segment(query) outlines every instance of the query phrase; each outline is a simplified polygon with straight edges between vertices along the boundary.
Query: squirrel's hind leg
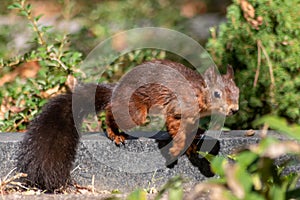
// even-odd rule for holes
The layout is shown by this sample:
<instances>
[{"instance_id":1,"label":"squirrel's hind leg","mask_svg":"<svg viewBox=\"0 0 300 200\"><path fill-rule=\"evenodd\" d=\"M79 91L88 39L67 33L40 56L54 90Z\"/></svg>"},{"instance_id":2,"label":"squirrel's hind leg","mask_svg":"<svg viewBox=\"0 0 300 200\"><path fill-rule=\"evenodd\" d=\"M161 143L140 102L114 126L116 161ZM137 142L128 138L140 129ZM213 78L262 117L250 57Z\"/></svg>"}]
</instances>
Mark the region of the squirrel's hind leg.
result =
<instances>
[{"instance_id":1,"label":"squirrel's hind leg","mask_svg":"<svg viewBox=\"0 0 300 200\"><path fill-rule=\"evenodd\" d=\"M106 127L107 137L113 141L116 145L125 144L125 141L128 137L128 135L124 133L120 133L119 130L119 128L115 121L111 108L111 106L107 106L106 111L106 123L107 129Z\"/></svg>"},{"instance_id":2,"label":"squirrel's hind leg","mask_svg":"<svg viewBox=\"0 0 300 200\"><path fill-rule=\"evenodd\" d=\"M167 130L173 139L173 145L170 149L169 152L174 156L178 156L183 149L184 149L186 136L184 132L184 130L182 130L181 124L181 120L175 115L168 115L166 121Z\"/></svg>"}]
</instances>

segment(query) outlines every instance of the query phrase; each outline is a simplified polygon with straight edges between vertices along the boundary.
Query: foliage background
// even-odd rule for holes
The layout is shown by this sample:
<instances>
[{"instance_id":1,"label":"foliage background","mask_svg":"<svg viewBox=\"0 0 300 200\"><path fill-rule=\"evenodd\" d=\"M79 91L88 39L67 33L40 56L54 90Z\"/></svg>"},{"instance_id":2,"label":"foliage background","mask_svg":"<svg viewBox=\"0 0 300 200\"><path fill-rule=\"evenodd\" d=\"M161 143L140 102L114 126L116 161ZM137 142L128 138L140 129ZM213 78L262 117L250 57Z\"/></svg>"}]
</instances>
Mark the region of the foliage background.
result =
<instances>
[{"instance_id":1,"label":"foliage background","mask_svg":"<svg viewBox=\"0 0 300 200\"><path fill-rule=\"evenodd\" d=\"M227 121L228 126L235 124L236 128L242 129L251 127L252 121L270 113L287 118L291 122L300 124L300 43L299 39L300 33L300 20L299 9L300 3L298 0L284 1L275 1L263 0L257 1L251 0L247 1L241 0L242 1L235 0L233 4L228 7L227 14L228 21L220 26L219 34L210 38L206 46L217 65L221 67L225 63L229 63L236 67L236 79L237 83L241 90L240 101L240 109L238 113ZM252 6L252 9L243 9L243 6ZM213 29L213 35L215 35L215 30Z\"/></svg>"},{"instance_id":2,"label":"foliage background","mask_svg":"<svg viewBox=\"0 0 300 200\"><path fill-rule=\"evenodd\" d=\"M42 1L34 0L26 1L6 1L0 11L2 22L0 32L1 43L0 48L0 84L2 88L0 92L0 131L24 131L30 120L39 112L48 99L60 93L72 90L77 78L83 74L77 68L87 54L100 42L110 36L121 31L136 27L153 26L165 27L177 30L189 35L193 35L193 31L189 31L189 20L209 11L225 10L224 2L210 6L211 1L173 1L167 0L139 1L135 0L113 1L96 1L70 0ZM168 57L165 52L145 50L132 52L119 58L110 68L101 81L105 82L118 80L126 70L145 60ZM87 129L92 132L96 127L91 126Z\"/></svg>"},{"instance_id":3,"label":"foliage background","mask_svg":"<svg viewBox=\"0 0 300 200\"><path fill-rule=\"evenodd\" d=\"M0 87L0 131L24 131L29 122L41 109L48 99L58 94L72 89L77 80L82 74L77 68L88 53L101 41L114 34L124 30L137 27L156 26L174 29L193 37L206 47L221 71L228 64L234 65L236 81L241 90L240 103L240 110L235 116L226 118L226 127L233 129L257 128L251 122L269 113L285 117L291 123L300 123L300 92L299 42L300 18L298 14L299 1L273 1L265 0L255 1L235 0L231 6L226 10L229 0L216 1L196 0L177 1L165 0L156 0L141 2L136 0L112 1L98 1L68 0L44 1L33 0L25 2L23 8L13 7L6 9L14 1L5 1L0 11L1 16L0 21ZM157 58L170 58L174 60L174 56L165 52L146 50L133 52L118 59L100 81L106 82L118 80L124 72L142 61ZM210 38L208 43L202 33L209 34L209 28L198 22L210 23ZM227 12L227 22L218 27L216 25ZM243 9L243 3L251 5L253 9L247 10ZM91 124L87 129L92 131L98 128ZM32 7L26 7L27 3L31 3ZM202 16L214 16L207 19Z\"/></svg>"},{"instance_id":4,"label":"foliage background","mask_svg":"<svg viewBox=\"0 0 300 200\"><path fill-rule=\"evenodd\" d=\"M211 37L207 43L188 26L193 20L207 12L218 11L224 14L228 1L223 1L215 6L217 1L196 0L176 1L169 0L145 1L130 0L118 1L76 0L32 1L33 8L23 1L17 2L8 1L2 2L0 22L0 87L0 131L24 131L28 123L41 109L48 99L57 94L71 90L76 83L76 78L81 76L78 66L94 46L104 39L120 31L135 27L158 26L175 29L193 37L206 46L221 71L227 63L234 65L236 81L241 90L240 103L240 111L233 117L227 118L227 126L233 129L257 127L265 123L274 129L286 134L297 142L281 141L266 137L261 142L233 155L212 158L206 155L212 162L212 169L221 177L208 183L200 183L191 194L193 200L198 193L197 188L202 188L202 192L212 188L217 191L210 193L217 199L284 199L300 197L300 190L296 183L299 179L299 173L284 174L286 168L295 162L293 158L281 163L275 161L282 156L289 154L299 158L300 152L299 140L300 126L290 124L300 124L300 62L299 49L300 19L299 10L300 2L296 0L234 0L232 5L227 9L227 22L218 27L211 28ZM169 53L157 51L145 50L132 52L119 58L101 80L105 82L117 80L124 72L142 61L154 58L173 58ZM167 191L174 200L183 195L182 181L181 177L174 177L159 191L157 198ZM145 190L136 190L127 199L146 199ZM87 130L95 130L92 124L87 126ZM274 116L260 117L270 113ZM22 17L15 17L18 13ZM5 9L8 5L11 10Z\"/></svg>"}]
</instances>

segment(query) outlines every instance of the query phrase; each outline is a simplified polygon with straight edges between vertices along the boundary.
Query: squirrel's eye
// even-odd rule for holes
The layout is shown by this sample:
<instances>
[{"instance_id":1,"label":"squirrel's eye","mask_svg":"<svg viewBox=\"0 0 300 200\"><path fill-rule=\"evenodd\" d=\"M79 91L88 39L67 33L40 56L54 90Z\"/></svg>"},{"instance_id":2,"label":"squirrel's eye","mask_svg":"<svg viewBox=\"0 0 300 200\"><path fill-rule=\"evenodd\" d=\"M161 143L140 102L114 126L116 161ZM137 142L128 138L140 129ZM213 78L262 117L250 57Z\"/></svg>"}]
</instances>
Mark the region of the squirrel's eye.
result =
<instances>
[{"instance_id":1,"label":"squirrel's eye","mask_svg":"<svg viewBox=\"0 0 300 200\"><path fill-rule=\"evenodd\" d=\"M214 97L217 98L221 98L221 93L218 91L214 91Z\"/></svg>"}]
</instances>

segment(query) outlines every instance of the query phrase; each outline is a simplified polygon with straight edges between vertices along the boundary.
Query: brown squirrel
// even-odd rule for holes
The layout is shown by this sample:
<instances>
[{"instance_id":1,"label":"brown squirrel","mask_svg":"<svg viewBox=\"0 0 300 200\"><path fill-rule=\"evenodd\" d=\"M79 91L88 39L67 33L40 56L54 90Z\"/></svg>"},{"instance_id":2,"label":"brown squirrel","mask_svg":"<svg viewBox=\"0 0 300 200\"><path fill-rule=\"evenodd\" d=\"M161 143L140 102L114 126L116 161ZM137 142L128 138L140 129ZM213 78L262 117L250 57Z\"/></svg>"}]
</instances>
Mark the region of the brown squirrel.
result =
<instances>
[{"instance_id":1,"label":"brown squirrel","mask_svg":"<svg viewBox=\"0 0 300 200\"><path fill-rule=\"evenodd\" d=\"M216 111L226 115L230 115L236 112L238 108L239 89L235 84L233 80L233 69L228 66L226 74L221 76L216 74L214 68L210 68L205 72L203 77L197 72L179 63L165 60L156 60L143 63L147 65L163 65L177 71L187 80L195 94L197 105L196 109L184 108L180 108L179 102L174 92L162 85L155 83L150 83L137 88L130 96L128 105L131 118L134 123L131 123L129 119L123 118L117 123L115 119L113 110L114 106L118 107L122 102L122 96L126 96L126 90L120 90L121 93L112 101L114 91L118 91L119 83L113 84L85 84L77 86L73 93L68 93L59 95L50 100L43 108L42 112L32 121L22 141L18 158L17 167L19 171L28 174L27 180L32 184L37 184L40 188L52 191L68 184L70 179L70 173L74 159L76 154L76 150L80 137L76 126L81 123L84 117L93 112L106 111L107 136L117 144L123 143L128 136L124 133L119 131L119 123L126 129L130 129L134 124L139 125L144 124L152 107L158 108L161 113L165 115L166 125L167 130L172 138L174 138L173 145L170 149L170 154L174 156L179 155L184 149L189 130L186 126L180 127L183 123L196 123L195 119L199 113L200 117L208 115L211 111ZM214 84L215 88L211 88L209 82ZM174 77L170 82L176 82L176 77ZM183 92L181 87L178 87L179 93ZM186 101L185 103L190 103L188 97ZM182 122L183 117L188 120Z\"/></svg>"}]
</instances>

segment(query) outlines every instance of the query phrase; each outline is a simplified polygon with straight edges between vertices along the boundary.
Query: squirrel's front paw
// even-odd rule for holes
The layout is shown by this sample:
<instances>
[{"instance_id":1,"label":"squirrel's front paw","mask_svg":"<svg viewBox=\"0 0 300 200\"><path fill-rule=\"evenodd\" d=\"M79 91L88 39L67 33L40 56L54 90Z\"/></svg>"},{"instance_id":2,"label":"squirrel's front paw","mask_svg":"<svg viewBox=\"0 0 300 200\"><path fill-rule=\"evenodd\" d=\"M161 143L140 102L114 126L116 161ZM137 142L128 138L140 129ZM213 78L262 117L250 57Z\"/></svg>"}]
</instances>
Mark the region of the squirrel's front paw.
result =
<instances>
[{"instance_id":1,"label":"squirrel's front paw","mask_svg":"<svg viewBox=\"0 0 300 200\"><path fill-rule=\"evenodd\" d=\"M175 157L179 155L181 151L181 149L180 149L175 146L173 146L173 147L169 149L170 154Z\"/></svg>"},{"instance_id":2,"label":"squirrel's front paw","mask_svg":"<svg viewBox=\"0 0 300 200\"><path fill-rule=\"evenodd\" d=\"M125 141L127 137L127 135L123 134L125 135L118 135L113 139L115 140L113 140L116 145L125 144Z\"/></svg>"},{"instance_id":3,"label":"squirrel's front paw","mask_svg":"<svg viewBox=\"0 0 300 200\"><path fill-rule=\"evenodd\" d=\"M122 144L125 144L125 141L128 137L129 136L123 133L116 135L108 135L109 138L118 146Z\"/></svg>"}]
</instances>

